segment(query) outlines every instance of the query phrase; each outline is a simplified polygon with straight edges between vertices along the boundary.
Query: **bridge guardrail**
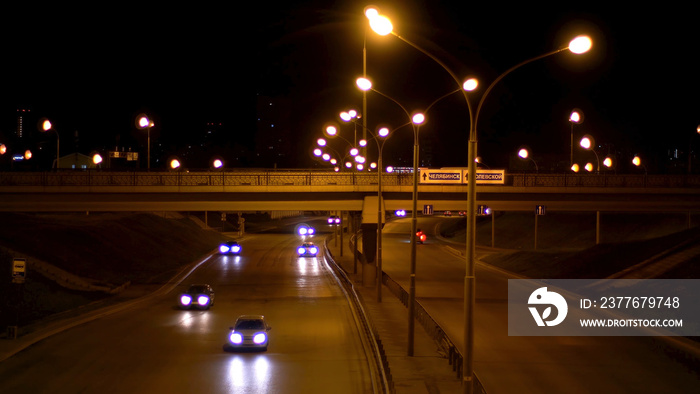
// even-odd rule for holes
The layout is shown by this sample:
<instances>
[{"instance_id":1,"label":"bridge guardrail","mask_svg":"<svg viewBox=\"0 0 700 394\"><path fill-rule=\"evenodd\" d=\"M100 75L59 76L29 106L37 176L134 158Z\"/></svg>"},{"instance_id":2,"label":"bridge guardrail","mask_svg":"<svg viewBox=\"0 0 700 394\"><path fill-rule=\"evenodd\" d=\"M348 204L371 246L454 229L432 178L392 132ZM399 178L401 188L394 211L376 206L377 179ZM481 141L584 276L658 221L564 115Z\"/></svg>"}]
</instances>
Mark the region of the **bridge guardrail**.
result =
<instances>
[{"instance_id":1,"label":"bridge guardrail","mask_svg":"<svg viewBox=\"0 0 700 394\"><path fill-rule=\"evenodd\" d=\"M356 292L352 280L348 277L344 271L336 262L326 244L329 239L324 239L324 251L326 259L341 287L345 292L351 307L355 310L353 314L358 320L358 325L360 325L364 336L369 343L367 346L372 359L370 365L371 372L375 393L379 391L385 394L392 394L396 392L391 377L390 369L380 341L375 335L375 331L361 301Z\"/></svg>"},{"instance_id":2,"label":"bridge guardrail","mask_svg":"<svg viewBox=\"0 0 700 394\"><path fill-rule=\"evenodd\" d=\"M72 186L220 186L323 186L329 185L348 186L365 186L378 184L377 173L341 172L310 170L251 170L217 171L144 172L128 171L83 170L78 171L30 172L0 172L0 188L4 186L39 186L43 187ZM700 188L700 175L669 175L565 174L506 174L504 185L518 187L585 187L610 188ZM412 186L412 174L384 173L382 177L382 185L387 186Z\"/></svg>"}]
</instances>

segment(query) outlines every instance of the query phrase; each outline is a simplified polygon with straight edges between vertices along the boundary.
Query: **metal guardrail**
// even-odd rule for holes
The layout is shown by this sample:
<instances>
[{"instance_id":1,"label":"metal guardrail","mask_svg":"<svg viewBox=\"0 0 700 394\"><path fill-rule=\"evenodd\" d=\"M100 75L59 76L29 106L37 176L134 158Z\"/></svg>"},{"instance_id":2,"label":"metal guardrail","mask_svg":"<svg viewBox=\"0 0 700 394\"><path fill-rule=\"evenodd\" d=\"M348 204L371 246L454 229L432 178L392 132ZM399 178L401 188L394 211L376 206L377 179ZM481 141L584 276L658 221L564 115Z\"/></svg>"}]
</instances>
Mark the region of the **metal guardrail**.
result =
<instances>
[{"instance_id":1,"label":"metal guardrail","mask_svg":"<svg viewBox=\"0 0 700 394\"><path fill-rule=\"evenodd\" d=\"M430 315L417 300L414 304L415 311L414 315L416 320L420 323L439 348L446 356L449 364L457 375L457 378L462 378L463 356L456 346L441 327ZM389 290L404 306L408 307L408 303L409 293L383 271L381 277L382 282ZM476 374L474 372L473 385L473 393L478 394L488 394ZM362 255L362 251L357 250L358 254ZM386 367L388 371L388 361Z\"/></svg>"},{"instance_id":2,"label":"metal guardrail","mask_svg":"<svg viewBox=\"0 0 700 394\"><path fill-rule=\"evenodd\" d=\"M344 291L350 303L351 307L354 311L354 315L366 341L363 341L367 348L366 350L371 354L370 367L373 389L375 393L380 392L386 394L393 394L395 391L389 370L388 363L381 347L381 342L376 336L367 313L364 309L362 302L355 291L353 282L347 275L342 268L338 266L328 248L325 244L328 240L324 240L324 248L326 259L341 287Z\"/></svg>"},{"instance_id":3,"label":"metal guardrail","mask_svg":"<svg viewBox=\"0 0 700 394\"><path fill-rule=\"evenodd\" d=\"M419 302L414 302L415 311L414 315L417 320L431 337L446 356L449 364L460 380L462 377L463 356L456 346L449 337L434 319L430 315ZM409 293L396 282L383 272L382 275L382 283L406 306L408 306ZM476 374L474 372L473 385L473 393L478 394L488 394Z\"/></svg>"},{"instance_id":4,"label":"metal guardrail","mask_svg":"<svg viewBox=\"0 0 700 394\"><path fill-rule=\"evenodd\" d=\"M43 187L66 186L242 186L325 186L331 185L348 186L376 185L378 181L377 173L347 172L335 172L324 170L275 170L195 171L163 172L126 172L98 170L41 172L0 172L0 186L39 186ZM677 175L555 174L506 174L504 185L518 187L572 187L645 188L700 188L700 175ZM387 174L382 174L382 184L386 186L412 186L412 174Z\"/></svg>"}]
</instances>

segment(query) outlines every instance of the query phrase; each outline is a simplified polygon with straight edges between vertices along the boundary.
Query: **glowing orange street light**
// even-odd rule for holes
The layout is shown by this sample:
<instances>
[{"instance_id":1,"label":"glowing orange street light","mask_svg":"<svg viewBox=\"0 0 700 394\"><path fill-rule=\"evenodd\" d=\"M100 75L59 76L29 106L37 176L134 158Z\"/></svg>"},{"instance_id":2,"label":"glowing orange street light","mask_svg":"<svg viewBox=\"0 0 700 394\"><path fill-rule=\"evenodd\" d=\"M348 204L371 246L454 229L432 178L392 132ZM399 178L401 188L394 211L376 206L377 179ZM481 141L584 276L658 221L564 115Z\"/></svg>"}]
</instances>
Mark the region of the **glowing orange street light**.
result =
<instances>
[{"instance_id":1,"label":"glowing orange street light","mask_svg":"<svg viewBox=\"0 0 700 394\"><path fill-rule=\"evenodd\" d=\"M148 117L144 114L140 114L137 118L136 124L139 129L147 129L147 169L150 169L151 158L150 157L150 129L154 126L154 122Z\"/></svg>"},{"instance_id":2,"label":"glowing orange street light","mask_svg":"<svg viewBox=\"0 0 700 394\"><path fill-rule=\"evenodd\" d=\"M56 163L56 167L57 171L59 169L60 153L60 140L58 131L54 128L52 124L48 119L44 118L40 121L40 131L45 132L47 132L53 130L56 135L57 139L57 144Z\"/></svg>"}]
</instances>

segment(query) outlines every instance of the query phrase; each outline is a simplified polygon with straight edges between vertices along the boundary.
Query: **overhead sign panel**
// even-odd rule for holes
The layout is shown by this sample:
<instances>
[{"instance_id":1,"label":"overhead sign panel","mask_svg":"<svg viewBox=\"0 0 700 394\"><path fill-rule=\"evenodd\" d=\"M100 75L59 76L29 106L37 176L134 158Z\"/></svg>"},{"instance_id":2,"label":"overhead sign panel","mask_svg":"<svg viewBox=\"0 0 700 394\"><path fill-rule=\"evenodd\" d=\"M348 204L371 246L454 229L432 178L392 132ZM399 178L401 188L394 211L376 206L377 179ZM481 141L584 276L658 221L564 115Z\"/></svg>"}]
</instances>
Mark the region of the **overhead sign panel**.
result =
<instances>
[{"instance_id":1,"label":"overhead sign panel","mask_svg":"<svg viewBox=\"0 0 700 394\"><path fill-rule=\"evenodd\" d=\"M495 170L485 169L487 170L478 169L476 173L476 180L477 184L505 184L505 170ZM464 170L463 177L465 185L468 182L468 170Z\"/></svg>"},{"instance_id":2,"label":"overhead sign panel","mask_svg":"<svg viewBox=\"0 0 700 394\"><path fill-rule=\"evenodd\" d=\"M420 184L468 184L468 168L446 168L436 169L420 168ZM477 184L505 184L505 170L477 169L476 178Z\"/></svg>"},{"instance_id":3,"label":"overhead sign panel","mask_svg":"<svg viewBox=\"0 0 700 394\"><path fill-rule=\"evenodd\" d=\"M434 169L420 168L420 183L460 184L464 182L462 182L462 171L458 169Z\"/></svg>"}]
</instances>

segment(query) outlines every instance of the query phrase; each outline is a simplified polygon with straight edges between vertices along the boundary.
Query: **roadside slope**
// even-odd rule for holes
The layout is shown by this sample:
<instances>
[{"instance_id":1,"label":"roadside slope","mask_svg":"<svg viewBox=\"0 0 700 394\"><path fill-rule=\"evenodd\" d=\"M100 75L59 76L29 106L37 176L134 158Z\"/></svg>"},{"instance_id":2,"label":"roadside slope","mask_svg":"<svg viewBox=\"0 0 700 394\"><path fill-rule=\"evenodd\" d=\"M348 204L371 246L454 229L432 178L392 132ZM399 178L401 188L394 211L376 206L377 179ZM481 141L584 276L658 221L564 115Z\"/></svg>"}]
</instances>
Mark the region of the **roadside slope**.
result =
<instances>
[{"instance_id":1,"label":"roadside slope","mask_svg":"<svg viewBox=\"0 0 700 394\"><path fill-rule=\"evenodd\" d=\"M10 283L10 275L5 275L0 283L0 325L0 333L5 333L5 326L12 325L24 326L50 315L75 309L97 301L107 301L112 297L101 291L82 291L64 287L32 270L32 260L44 262L92 284L97 283L108 289L124 285L138 286L164 283L182 267L214 249L225 237L219 233L203 229L186 218L178 219L167 219L154 214L140 213L100 213L88 215L64 214L27 214L1 213L0 218L0 262L7 268L14 257L27 257L29 269L25 283L21 287Z\"/></svg>"}]
</instances>

